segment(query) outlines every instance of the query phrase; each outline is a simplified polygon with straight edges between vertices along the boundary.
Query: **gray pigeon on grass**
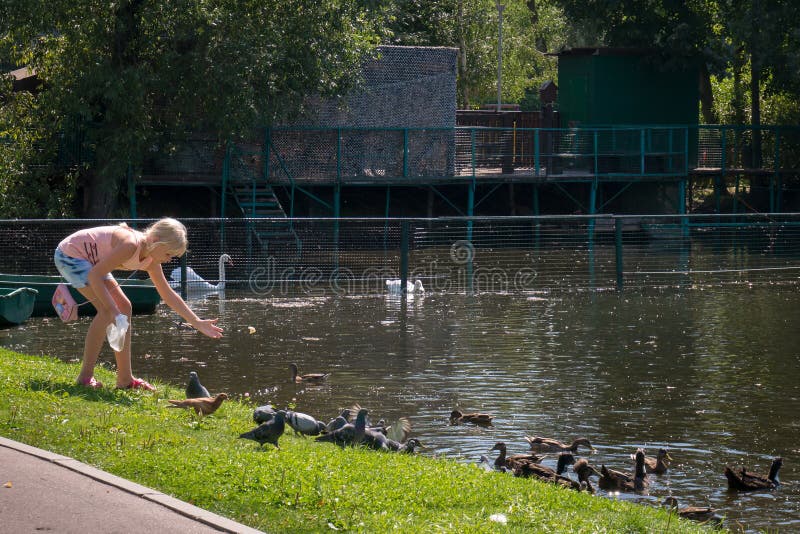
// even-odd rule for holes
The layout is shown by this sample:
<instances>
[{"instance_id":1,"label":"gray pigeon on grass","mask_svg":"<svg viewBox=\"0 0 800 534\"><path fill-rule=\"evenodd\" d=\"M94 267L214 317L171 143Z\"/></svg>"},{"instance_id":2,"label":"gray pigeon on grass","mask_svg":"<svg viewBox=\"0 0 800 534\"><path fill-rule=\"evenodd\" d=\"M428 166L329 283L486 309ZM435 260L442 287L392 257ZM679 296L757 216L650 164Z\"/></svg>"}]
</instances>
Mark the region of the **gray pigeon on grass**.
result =
<instances>
[{"instance_id":1,"label":"gray pigeon on grass","mask_svg":"<svg viewBox=\"0 0 800 534\"><path fill-rule=\"evenodd\" d=\"M258 407L254 410L253 415L253 420L256 424L260 424L273 420L276 411L271 404L267 404Z\"/></svg>"},{"instance_id":2,"label":"gray pigeon on grass","mask_svg":"<svg viewBox=\"0 0 800 534\"><path fill-rule=\"evenodd\" d=\"M213 396L209 392L200 382L197 372L191 371L189 375L189 381L185 391L187 399L196 398L209 397Z\"/></svg>"},{"instance_id":3,"label":"gray pigeon on grass","mask_svg":"<svg viewBox=\"0 0 800 534\"><path fill-rule=\"evenodd\" d=\"M242 433L238 438L249 439L258 442L262 448L265 443L272 443L275 447L279 449L278 440L284 433L286 411L280 410L275 413L274 418L270 421L263 423L254 429L248 432Z\"/></svg>"},{"instance_id":4,"label":"gray pigeon on grass","mask_svg":"<svg viewBox=\"0 0 800 534\"><path fill-rule=\"evenodd\" d=\"M296 434L315 436L319 435L327 427L324 423L317 421L314 417L304 413L293 411L286 411L286 421Z\"/></svg>"}]
</instances>

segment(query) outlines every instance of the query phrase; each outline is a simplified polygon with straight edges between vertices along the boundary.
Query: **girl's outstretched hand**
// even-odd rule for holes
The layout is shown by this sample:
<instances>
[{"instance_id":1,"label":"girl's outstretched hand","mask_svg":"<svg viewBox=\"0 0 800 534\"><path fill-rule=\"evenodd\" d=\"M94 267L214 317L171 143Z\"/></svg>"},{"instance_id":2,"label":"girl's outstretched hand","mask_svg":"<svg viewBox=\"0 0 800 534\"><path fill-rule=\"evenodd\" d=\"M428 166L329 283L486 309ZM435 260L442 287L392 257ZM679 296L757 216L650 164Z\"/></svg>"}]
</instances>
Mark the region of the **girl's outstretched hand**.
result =
<instances>
[{"instance_id":1,"label":"girl's outstretched hand","mask_svg":"<svg viewBox=\"0 0 800 534\"><path fill-rule=\"evenodd\" d=\"M196 324L194 326L198 331L211 338L217 339L222 337L223 329L217 326L218 318L213 319L209 319L201 320Z\"/></svg>"}]
</instances>

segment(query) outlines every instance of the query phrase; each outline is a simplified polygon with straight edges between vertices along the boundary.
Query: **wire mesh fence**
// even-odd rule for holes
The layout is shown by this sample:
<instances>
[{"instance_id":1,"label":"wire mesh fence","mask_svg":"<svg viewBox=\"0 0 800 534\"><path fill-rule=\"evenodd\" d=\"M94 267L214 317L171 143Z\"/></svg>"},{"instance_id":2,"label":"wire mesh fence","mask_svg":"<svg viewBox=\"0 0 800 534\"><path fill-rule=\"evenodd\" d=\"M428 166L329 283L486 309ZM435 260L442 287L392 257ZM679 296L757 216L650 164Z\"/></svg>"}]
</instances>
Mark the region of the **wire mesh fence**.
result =
<instances>
[{"instance_id":1,"label":"wire mesh fence","mask_svg":"<svg viewBox=\"0 0 800 534\"><path fill-rule=\"evenodd\" d=\"M565 216L415 219L294 219L287 231L286 219L185 219L190 241L185 260L195 273L213 285L224 279L226 290L260 297L362 295L386 293L386 279L420 280L427 292L496 292L527 293L624 288L690 287L732 284L764 284L787 285L800 283L800 214L653 216ZM91 220L0 220L0 273L57 275L52 259L54 248L67 235L81 228L120 222ZM168 280L180 266L180 259L163 266ZM144 278L146 273L117 272L116 277ZM142 229L151 221L139 220L127 223ZM232 264L220 260L224 253L232 258Z\"/></svg>"}]
</instances>

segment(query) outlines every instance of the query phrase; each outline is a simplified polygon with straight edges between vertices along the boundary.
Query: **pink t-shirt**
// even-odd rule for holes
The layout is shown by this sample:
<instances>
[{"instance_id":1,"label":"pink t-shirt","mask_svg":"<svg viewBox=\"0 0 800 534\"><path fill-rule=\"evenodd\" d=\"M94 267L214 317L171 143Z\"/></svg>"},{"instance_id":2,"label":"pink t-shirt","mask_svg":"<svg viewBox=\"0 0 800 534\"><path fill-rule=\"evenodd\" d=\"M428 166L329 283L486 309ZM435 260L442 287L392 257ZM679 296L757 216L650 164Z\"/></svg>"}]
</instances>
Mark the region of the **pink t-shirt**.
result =
<instances>
[{"instance_id":1,"label":"pink t-shirt","mask_svg":"<svg viewBox=\"0 0 800 534\"><path fill-rule=\"evenodd\" d=\"M69 257L85 259L95 266L103 258L110 254L112 250L112 238L114 231L123 228L133 233L137 243L137 248L132 256L115 269L132 271L148 268L152 262L152 258L148 257L141 261L139 259L142 244L144 240L144 234L126 226L118 225L114 226L103 226L80 230L70 235L59 243L58 249Z\"/></svg>"}]
</instances>

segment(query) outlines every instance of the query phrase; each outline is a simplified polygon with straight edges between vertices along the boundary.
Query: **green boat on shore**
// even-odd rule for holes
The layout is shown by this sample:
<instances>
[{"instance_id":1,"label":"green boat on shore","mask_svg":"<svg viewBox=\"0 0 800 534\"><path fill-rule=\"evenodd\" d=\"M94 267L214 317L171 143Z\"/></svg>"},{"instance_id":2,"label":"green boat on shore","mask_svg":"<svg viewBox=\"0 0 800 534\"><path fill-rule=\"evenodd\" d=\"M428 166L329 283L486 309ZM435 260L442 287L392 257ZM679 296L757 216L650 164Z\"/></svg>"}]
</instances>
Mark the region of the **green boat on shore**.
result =
<instances>
[{"instance_id":1,"label":"green boat on shore","mask_svg":"<svg viewBox=\"0 0 800 534\"><path fill-rule=\"evenodd\" d=\"M37 290L31 316L57 316L52 304L52 298L58 284L64 281L60 276L39 275L0 274L0 287L13 289L30 288ZM133 314L149 314L154 312L161 299L154 285L149 280L127 279L118 280L124 293L131 302ZM75 300L79 305L79 316L96 315L96 310L92 304L80 305L87 300L76 290L70 286L70 291Z\"/></svg>"},{"instance_id":2,"label":"green boat on shore","mask_svg":"<svg viewBox=\"0 0 800 534\"><path fill-rule=\"evenodd\" d=\"M18 325L24 322L32 315L34 308L38 290L28 287L11 288L5 287L0 287L0 326Z\"/></svg>"}]
</instances>

